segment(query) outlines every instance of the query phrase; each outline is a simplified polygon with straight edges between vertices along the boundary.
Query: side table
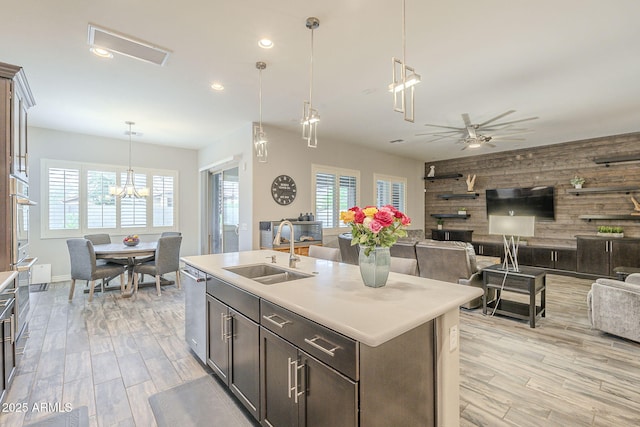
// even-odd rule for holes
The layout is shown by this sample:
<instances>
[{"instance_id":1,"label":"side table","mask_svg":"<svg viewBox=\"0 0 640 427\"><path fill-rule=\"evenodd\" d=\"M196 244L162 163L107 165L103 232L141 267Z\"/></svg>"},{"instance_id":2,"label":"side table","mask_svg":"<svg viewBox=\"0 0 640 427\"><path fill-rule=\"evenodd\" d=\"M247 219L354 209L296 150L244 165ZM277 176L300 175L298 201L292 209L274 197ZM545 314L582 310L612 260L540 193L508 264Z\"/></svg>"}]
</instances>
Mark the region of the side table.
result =
<instances>
[{"instance_id":1,"label":"side table","mask_svg":"<svg viewBox=\"0 0 640 427\"><path fill-rule=\"evenodd\" d=\"M482 270L484 279L483 284L483 314L487 314L487 308L495 309L495 313L506 315L517 319L528 320L531 328L535 328L535 322L538 315L545 318L546 312L546 272L541 269L526 267L520 267L520 272L502 270L502 265L492 265ZM501 296L502 290L529 296L529 303L506 300ZM496 299L492 301L487 301L488 289L496 289ZM540 305L536 305L536 296L540 292Z\"/></svg>"}]
</instances>

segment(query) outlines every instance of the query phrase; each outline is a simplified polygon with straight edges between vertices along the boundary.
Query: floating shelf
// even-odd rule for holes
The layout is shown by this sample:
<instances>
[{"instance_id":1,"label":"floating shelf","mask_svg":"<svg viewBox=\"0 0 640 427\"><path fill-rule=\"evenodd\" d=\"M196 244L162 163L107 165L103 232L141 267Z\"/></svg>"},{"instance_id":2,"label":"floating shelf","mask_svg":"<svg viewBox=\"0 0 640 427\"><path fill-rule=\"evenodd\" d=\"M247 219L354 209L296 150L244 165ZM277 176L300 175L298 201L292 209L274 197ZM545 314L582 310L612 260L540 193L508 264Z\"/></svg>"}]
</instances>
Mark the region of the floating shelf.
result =
<instances>
[{"instance_id":1,"label":"floating shelf","mask_svg":"<svg viewBox=\"0 0 640 427\"><path fill-rule=\"evenodd\" d=\"M459 194L439 194L435 197L446 200L453 199L475 199L479 197L479 193L463 193Z\"/></svg>"},{"instance_id":2,"label":"floating shelf","mask_svg":"<svg viewBox=\"0 0 640 427\"><path fill-rule=\"evenodd\" d=\"M431 218L432 217L440 219L446 218L467 219L470 217L470 214L463 215L457 214L431 214ZM640 216L638 219L640 220Z\"/></svg>"},{"instance_id":3,"label":"floating shelf","mask_svg":"<svg viewBox=\"0 0 640 427\"><path fill-rule=\"evenodd\" d=\"M579 219L590 221L593 220L627 220L640 221L640 215L633 215L628 214L624 215L583 215L579 216Z\"/></svg>"},{"instance_id":4,"label":"floating shelf","mask_svg":"<svg viewBox=\"0 0 640 427\"><path fill-rule=\"evenodd\" d=\"M432 181L444 179L455 179L457 180L463 176L462 174L456 173L453 173L449 174L444 174L431 177L429 177L425 176L424 179L430 181Z\"/></svg>"},{"instance_id":5,"label":"floating shelf","mask_svg":"<svg viewBox=\"0 0 640 427\"><path fill-rule=\"evenodd\" d=\"M573 194L577 195L589 193L624 193L628 194L632 192L640 190L640 187L634 186L628 186L624 187L610 187L592 188L572 189L568 189L567 192L569 194Z\"/></svg>"},{"instance_id":6,"label":"floating shelf","mask_svg":"<svg viewBox=\"0 0 640 427\"><path fill-rule=\"evenodd\" d=\"M640 154L631 155L617 156L602 158L597 158L593 159L594 163L599 164L603 164L608 167L612 163L629 162L636 161L640 161Z\"/></svg>"}]
</instances>

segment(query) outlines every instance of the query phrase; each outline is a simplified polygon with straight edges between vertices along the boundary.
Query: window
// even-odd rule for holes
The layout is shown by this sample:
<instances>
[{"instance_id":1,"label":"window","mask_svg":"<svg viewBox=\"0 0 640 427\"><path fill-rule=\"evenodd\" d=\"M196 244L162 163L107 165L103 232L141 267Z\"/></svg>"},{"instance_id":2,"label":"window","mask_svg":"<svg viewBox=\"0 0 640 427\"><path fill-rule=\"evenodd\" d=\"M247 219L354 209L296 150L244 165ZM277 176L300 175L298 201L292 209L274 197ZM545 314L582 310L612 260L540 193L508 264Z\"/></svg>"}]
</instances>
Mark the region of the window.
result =
<instances>
[{"instance_id":1,"label":"window","mask_svg":"<svg viewBox=\"0 0 640 427\"><path fill-rule=\"evenodd\" d=\"M312 180L316 221L322 221L324 229L333 229L337 231L345 225L340 222L339 216L340 212L348 209L358 204L359 192L359 171L334 168L316 165L312 165L312 171L313 175Z\"/></svg>"},{"instance_id":2,"label":"window","mask_svg":"<svg viewBox=\"0 0 640 427\"><path fill-rule=\"evenodd\" d=\"M126 173L121 167L105 165L49 160L43 160L42 182L44 206L42 220L42 237L76 237L100 231L113 234L148 233L157 233L176 227L176 213L175 192L177 185L177 171L138 170L134 178L136 188L149 187L151 196L146 199L126 198L122 199L109 194L109 187L125 183Z\"/></svg>"},{"instance_id":3,"label":"window","mask_svg":"<svg viewBox=\"0 0 640 427\"><path fill-rule=\"evenodd\" d=\"M396 177L374 174L374 180L376 183L376 192L375 197L377 206L391 205L401 211L406 213L406 190L407 182L406 178Z\"/></svg>"}]
</instances>

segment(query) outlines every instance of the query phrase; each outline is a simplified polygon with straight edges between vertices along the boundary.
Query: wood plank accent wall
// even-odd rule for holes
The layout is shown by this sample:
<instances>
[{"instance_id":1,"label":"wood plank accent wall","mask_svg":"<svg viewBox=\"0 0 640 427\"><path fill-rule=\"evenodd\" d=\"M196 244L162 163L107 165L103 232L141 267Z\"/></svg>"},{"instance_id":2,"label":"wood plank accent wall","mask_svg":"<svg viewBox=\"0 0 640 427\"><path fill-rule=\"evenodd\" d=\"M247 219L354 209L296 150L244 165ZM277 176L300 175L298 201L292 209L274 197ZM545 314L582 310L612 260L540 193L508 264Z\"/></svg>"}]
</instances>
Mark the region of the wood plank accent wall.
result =
<instances>
[{"instance_id":1,"label":"wood plank accent wall","mask_svg":"<svg viewBox=\"0 0 640 427\"><path fill-rule=\"evenodd\" d=\"M576 247L575 235L595 235L598 225L623 226L625 237L640 237L640 217L636 220L580 220L579 215L598 214L629 214L634 211L631 195L640 201L640 191L631 194L619 193L605 193L574 195L566 192L574 187L568 181L577 174L587 180L582 188L605 187L640 186L640 162L632 162L612 164L608 167L594 163L595 158L629 155L640 155L640 132L557 144L548 146L485 154L469 157L425 163L425 177L429 170L429 166L434 165L436 176L453 173L462 173L464 178L425 181L425 230L428 238L432 228L436 228L436 219L429 215L436 213L457 213L458 207L465 207L470 215L468 219L445 219L444 229L474 230L473 241L500 242L499 236L488 235L485 190L493 188L530 187L541 185L555 187L555 222L536 222L535 237L527 238L529 244L539 246L549 245ZM466 178L468 174L477 176L474 191L481 195L476 199L456 199L446 200L438 198L437 194L466 193Z\"/></svg>"}]
</instances>

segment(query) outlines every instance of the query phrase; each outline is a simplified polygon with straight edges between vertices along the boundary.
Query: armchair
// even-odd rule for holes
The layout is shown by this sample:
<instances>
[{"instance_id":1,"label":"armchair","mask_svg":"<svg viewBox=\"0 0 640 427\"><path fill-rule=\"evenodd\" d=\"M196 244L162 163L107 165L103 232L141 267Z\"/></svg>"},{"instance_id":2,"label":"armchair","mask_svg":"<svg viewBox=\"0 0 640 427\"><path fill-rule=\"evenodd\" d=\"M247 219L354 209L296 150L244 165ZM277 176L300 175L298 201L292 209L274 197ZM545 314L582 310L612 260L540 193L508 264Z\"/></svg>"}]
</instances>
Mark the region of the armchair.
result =
<instances>
[{"instance_id":1,"label":"armchair","mask_svg":"<svg viewBox=\"0 0 640 427\"><path fill-rule=\"evenodd\" d=\"M629 274L625 281L602 278L596 280L587 296L588 318L592 328L638 342L640 342L640 273Z\"/></svg>"},{"instance_id":2,"label":"armchair","mask_svg":"<svg viewBox=\"0 0 640 427\"><path fill-rule=\"evenodd\" d=\"M418 265L419 275L423 277L458 284L483 288L482 274L476 263L475 252L472 245L465 242L426 240L416 244L415 248ZM481 306L483 297L478 297L463 305L463 308L472 309ZM493 295L489 295L490 300Z\"/></svg>"}]
</instances>

